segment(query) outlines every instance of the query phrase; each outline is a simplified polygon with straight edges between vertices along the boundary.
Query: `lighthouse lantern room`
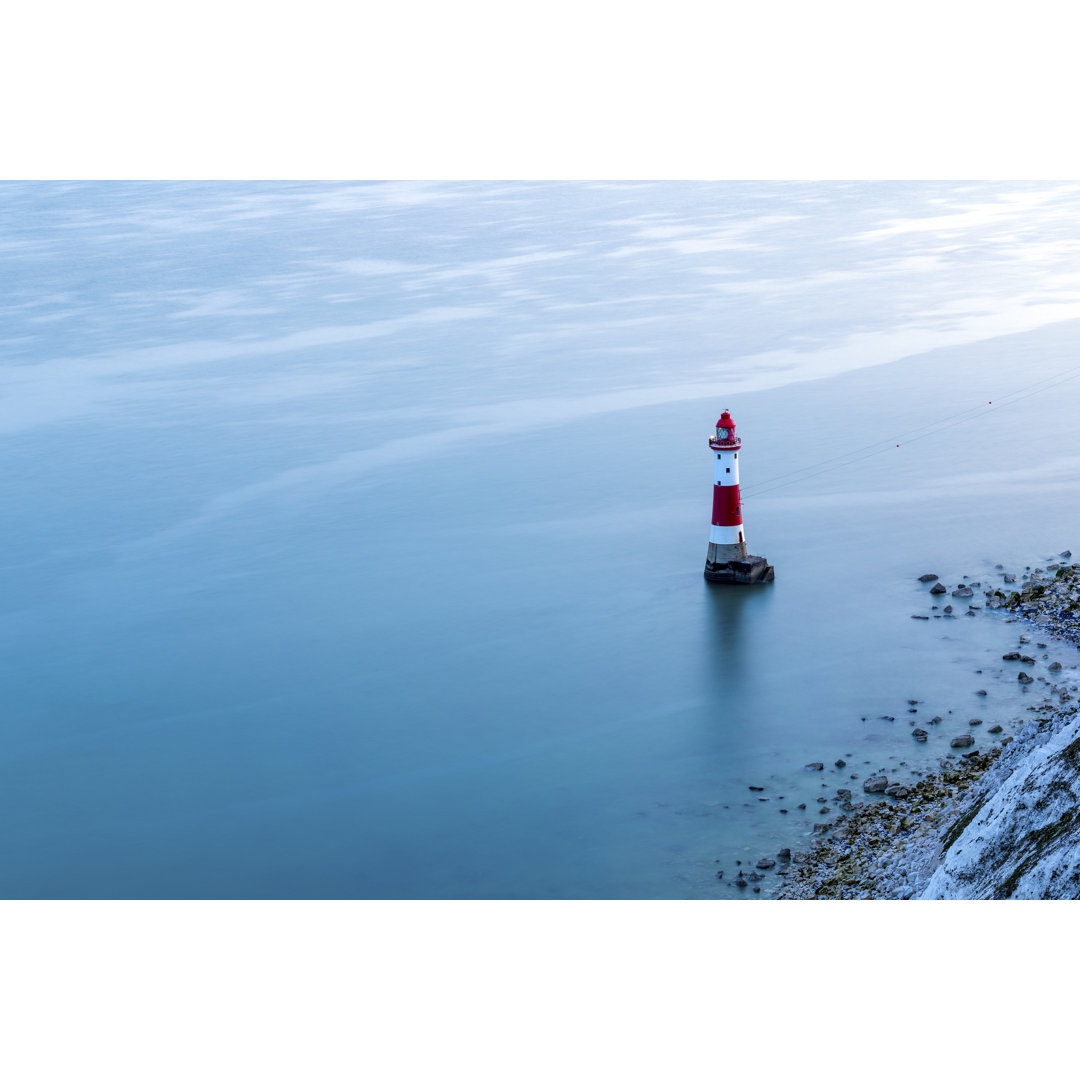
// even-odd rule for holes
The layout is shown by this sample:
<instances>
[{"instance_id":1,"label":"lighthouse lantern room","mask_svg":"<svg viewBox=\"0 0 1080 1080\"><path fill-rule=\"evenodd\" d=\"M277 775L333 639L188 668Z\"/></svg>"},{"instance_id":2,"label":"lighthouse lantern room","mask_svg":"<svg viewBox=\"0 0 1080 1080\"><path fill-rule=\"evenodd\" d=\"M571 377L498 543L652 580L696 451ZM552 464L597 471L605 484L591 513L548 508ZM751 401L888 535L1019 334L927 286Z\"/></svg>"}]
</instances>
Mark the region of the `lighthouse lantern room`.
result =
<instances>
[{"instance_id":1,"label":"lighthouse lantern room","mask_svg":"<svg viewBox=\"0 0 1080 1080\"><path fill-rule=\"evenodd\" d=\"M710 436L709 445L714 457L713 511L704 577L711 582L746 584L773 581L774 569L764 557L748 555L742 511L739 481L739 455L742 440L736 435L735 424L729 412L725 409L716 425L715 435Z\"/></svg>"}]
</instances>

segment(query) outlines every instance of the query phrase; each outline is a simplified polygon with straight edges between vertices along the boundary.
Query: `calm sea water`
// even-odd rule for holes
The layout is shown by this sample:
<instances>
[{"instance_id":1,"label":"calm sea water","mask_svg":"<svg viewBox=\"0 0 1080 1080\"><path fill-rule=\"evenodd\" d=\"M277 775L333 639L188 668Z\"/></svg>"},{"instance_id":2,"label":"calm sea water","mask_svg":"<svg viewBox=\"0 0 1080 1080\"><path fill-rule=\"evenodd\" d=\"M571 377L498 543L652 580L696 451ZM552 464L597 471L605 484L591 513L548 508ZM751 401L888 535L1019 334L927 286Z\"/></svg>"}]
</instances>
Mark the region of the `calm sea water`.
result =
<instances>
[{"instance_id":1,"label":"calm sea water","mask_svg":"<svg viewBox=\"0 0 1080 1080\"><path fill-rule=\"evenodd\" d=\"M919 573L985 581L1080 545L1075 419L1080 401L1080 192L1064 185L339 184L17 185L0 185L4 287L0 413L3 501L0 894L10 897L731 898L735 861L806 843L822 796L875 768L926 768L973 716L1011 726L1035 698L991 665L1019 630L995 615L934 621ZM724 407L739 423L748 542L777 566L775 585L743 590L708 588L702 577L712 497L708 432ZM910 721L946 716L925 747L912 743Z\"/></svg>"}]
</instances>

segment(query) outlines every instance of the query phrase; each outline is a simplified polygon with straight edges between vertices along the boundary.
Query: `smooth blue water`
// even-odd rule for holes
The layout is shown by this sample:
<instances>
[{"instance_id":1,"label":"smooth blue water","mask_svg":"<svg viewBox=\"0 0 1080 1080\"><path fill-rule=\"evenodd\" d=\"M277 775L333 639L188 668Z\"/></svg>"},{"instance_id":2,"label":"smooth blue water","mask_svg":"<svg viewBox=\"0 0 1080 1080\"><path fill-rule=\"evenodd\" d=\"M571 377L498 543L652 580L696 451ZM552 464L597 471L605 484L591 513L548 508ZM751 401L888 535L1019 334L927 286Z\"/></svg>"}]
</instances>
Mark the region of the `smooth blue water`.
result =
<instances>
[{"instance_id":1,"label":"smooth blue water","mask_svg":"<svg viewBox=\"0 0 1080 1080\"><path fill-rule=\"evenodd\" d=\"M1080 221L1077 191L1056 185L178 185L0 185L5 296L0 424L5 460L2 649L5 736L0 761L0 892L9 897L729 897L715 868L806 841L821 782L842 783L834 758L898 769L932 763L970 715L1011 723L1032 699L990 668L1018 628L986 613L949 622L910 620L930 607L915 577L929 568L951 581L1077 548L1076 379L1024 397L1016 391L1077 365L1080 288L1071 260ZM778 567L773 587L711 590L702 580L712 479L706 436L723 406L740 424L748 540ZM767 480L882 440L881 452L770 491ZM948 717L924 748L911 742L907 698ZM1007 405L958 425L955 414L1009 394ZM943 416L953 424L925 438L905 438Z\"/></svg>"}]
</instances>

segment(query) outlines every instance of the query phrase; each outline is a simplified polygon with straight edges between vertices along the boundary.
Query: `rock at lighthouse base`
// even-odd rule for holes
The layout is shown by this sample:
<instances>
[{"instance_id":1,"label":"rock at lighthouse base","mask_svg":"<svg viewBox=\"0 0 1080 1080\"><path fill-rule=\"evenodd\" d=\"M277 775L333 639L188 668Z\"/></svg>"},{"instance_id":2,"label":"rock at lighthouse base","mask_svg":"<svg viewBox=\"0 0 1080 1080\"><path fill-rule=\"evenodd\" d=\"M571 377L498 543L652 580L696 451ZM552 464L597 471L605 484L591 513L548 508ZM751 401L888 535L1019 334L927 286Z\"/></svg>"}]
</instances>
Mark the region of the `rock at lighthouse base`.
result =
<instances>
[{"instance_id":1,"label":"rock at lighthouse base","mask_svg":"<svg viewBox=\"0 0 1080 1080\"><path fill-rule=\"evenodd\" d=\"M772 582L774 578L774 567L769 564L766 558L758 556L748 556L744 559L707 564L703 574L708 582L731 584L750 584Z\"/></svg>"}]
</instances>

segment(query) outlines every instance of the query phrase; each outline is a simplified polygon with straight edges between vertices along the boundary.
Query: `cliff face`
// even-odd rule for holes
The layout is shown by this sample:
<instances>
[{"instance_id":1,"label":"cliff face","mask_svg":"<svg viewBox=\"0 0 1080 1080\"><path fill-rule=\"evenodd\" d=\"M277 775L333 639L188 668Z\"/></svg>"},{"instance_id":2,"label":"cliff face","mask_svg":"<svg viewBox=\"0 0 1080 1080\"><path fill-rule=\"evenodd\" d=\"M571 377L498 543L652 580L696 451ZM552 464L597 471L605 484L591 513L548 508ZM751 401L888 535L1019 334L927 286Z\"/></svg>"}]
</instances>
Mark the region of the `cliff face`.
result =
<instances>
[{"instance_id":1,"label":"cliff face","mask_svg":"<svg viewBox=\"0 0 1080 1080\"><path fill-rule=\"evenodd\" d=\"M945 856L920 895L920 899L1080 899L1080 714L1074 706L1053 717L1030 722L983 780L963 815L943 837Z\"/></svg>"}]
</instances>

